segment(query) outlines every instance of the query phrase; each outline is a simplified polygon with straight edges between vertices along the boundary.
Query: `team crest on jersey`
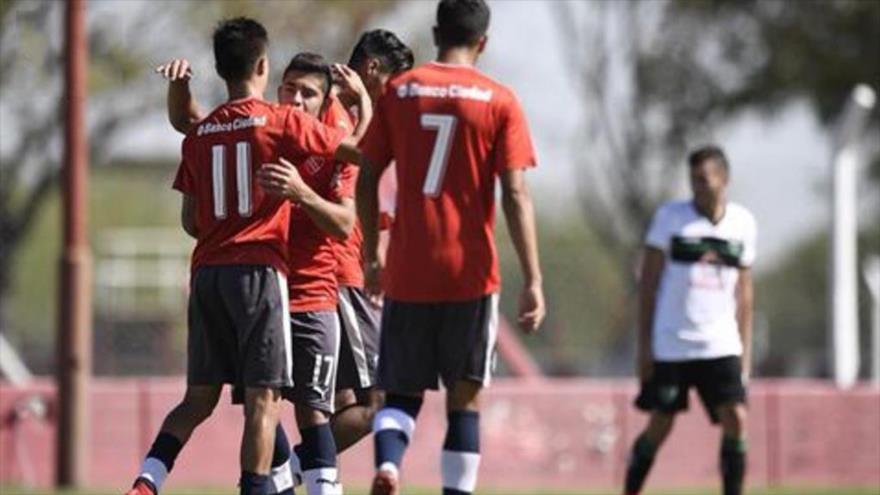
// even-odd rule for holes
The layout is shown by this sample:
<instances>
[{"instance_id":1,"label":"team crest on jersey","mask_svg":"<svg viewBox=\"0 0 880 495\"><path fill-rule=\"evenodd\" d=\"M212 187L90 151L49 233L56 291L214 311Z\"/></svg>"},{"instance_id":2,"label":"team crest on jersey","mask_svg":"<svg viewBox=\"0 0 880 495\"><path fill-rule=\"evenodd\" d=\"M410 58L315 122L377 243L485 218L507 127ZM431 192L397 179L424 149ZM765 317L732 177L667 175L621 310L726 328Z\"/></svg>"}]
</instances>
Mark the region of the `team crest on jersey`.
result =
<instances>
[{"instance_id":1,"label":"team crest on jersey","mask_svg":"<svg viewBox=\"0 0 880 495\"><path fill-rule=\"evenodd\" d=\"M310 175L314 175L318 173L323 167L325 163L324 158L314 156L310 156L304 163L303 165L306 171Z\"/></svg>"}]
</instances>

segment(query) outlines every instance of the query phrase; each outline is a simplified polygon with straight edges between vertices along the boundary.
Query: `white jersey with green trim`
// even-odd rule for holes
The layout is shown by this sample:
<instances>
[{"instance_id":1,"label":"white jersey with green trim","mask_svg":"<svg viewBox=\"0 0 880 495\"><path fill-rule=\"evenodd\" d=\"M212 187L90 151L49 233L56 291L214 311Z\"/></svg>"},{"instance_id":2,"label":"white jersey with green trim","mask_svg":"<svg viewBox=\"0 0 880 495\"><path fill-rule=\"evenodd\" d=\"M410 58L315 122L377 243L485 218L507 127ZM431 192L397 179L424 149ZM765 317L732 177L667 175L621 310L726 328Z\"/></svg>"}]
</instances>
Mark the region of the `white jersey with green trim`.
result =
<instances>
[{"instance_id":1,"label":"white jersey with green trim","mask_svg":"<svg viewBox=\"0 0 880 495\"><path fill-rule=\"evenodd\" d=\"M665 262L658 289L652 328L652 345L654 359L661 361L678 361L715 358L742 354L742 345L736 318L736 289L740 269L749 267L754 263L756 246L756 223L751 213L743 207L731 202L727 203L722 218L716 223L700 214L691 200L666 202L657 210L644 241L648 247L659 249L665 254Z\"/></svg>"}]
</instances>

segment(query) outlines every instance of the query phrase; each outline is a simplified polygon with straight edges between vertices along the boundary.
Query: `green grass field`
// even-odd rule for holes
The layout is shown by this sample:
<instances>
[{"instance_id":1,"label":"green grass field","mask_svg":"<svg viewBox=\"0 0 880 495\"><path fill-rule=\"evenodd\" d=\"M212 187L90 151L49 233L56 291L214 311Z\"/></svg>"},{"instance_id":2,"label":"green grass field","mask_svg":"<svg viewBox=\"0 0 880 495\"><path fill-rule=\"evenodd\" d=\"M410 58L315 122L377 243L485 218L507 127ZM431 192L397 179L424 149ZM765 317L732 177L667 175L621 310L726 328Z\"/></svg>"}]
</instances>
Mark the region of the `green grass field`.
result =
<instances>
[{"instance_id":1,"label":"green grass field","mask_svg":"<svg viewBox=\"0 0 880 495\"><path fill-rule=\"evenodd\" d=\"M880 487L846 488L793 488L754 489L747 491L748 495L880 495ZM5 495L121 495L122 492L85 490L79 491L54 491L34 490L6 487L0 487L0 494ZM619 492L604 491L574 492L550 492L537 490L512 492L506 491L479 491L478 495L619 495ZM700 490L647 491L645 495L717 495L718 489ZM163 492L163 495L234 495L234 491L209 489L183 491ZM406 490L407 495L436 495L439 490L433 489ZM367 489L356 489L345 490L348 495L367 495Z\"/></svg>"}]
</instances>

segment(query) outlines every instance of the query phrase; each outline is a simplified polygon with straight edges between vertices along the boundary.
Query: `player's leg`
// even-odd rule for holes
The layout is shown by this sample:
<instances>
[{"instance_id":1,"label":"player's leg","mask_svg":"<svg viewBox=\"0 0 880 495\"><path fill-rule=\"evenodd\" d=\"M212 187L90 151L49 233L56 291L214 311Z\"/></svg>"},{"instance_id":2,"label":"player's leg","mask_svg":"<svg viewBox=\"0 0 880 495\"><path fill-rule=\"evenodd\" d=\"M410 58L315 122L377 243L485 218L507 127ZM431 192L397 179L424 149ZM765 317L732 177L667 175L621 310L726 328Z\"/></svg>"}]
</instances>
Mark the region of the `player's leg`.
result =
<instances>
[{"instance_id":1,"label":"player's leg","mask_svg":"<svg viewBox=\"0 0 880 495\"><path fill-rule=\"evenodd\" d=\"M688 385L683 363L674 362L654 362L654 374L649 381L641 384L641 390L635 402L639 409L650 412L649 423L634 442L630 452L624 484L624 495L634 495L639 494L652 467L657 453L671 431L676 413L688 409Z\"/></svg>"},{"instance_id":2,"label":"player's leg","mask_svg":"<svg viewBox=\"0 0 880 495\"><path fill-rule=\"evenodd\" d=\"M268 495L271 491L272 482L270 476L274 444L275 432L278 424L280 404L280 394L278 389L248 386L245 390L245 423L240 454L241 472L240 489L241 495Z\"/></svg>"},{"instance_id":3,"label":"player's leg","mask_svg":"<svg viewBox=\"0 0 880 495\"><path fill-rule=\"evenodd\" d=\"M478 399L480 390L489 385L495 360L495 348L498 326L498 294L491 294L474 300L441 304L440 327L437 337L439 370L447 391L447 431L441 457L441 470L444 495L471 494L476 488L480 460L479 437L479 414Z\"/></svg>"},{"instance_id":4,"label":"player's leg","mask_svg":"<svg viewBox=\"0 0 880 495\"><path fill-rule=\"evenodd\" d=\"M237 353L236 360L238 373L235 382L245 386L245 426L240 453L241 463L240 494L245 495L269 495L272 487L270 474L280 407L280 390L292 383L292 356L289 321L287 317L287 280L272 268L264 266L236 266L224 269L221 295L225 306L235 324Z\"/></svg>"},{"instance_id":5,"label":"player's leg","mask_svg":"<svg viewBox=\"0 0 880 495\"><path fill-rule=\"evenodd\" d=\"M129 493L133 495L145 495L149 493L158 494L165 480L172 469L177 457L197 426L210 416L218 401L222 387L218 386L188 386L183 399L166 417L143 463L133 489Z\"/></svg>"},{"instance_id":6,"label":"player's leg","mask_svg":"<svg viewBox=\"0 0 880 495\"><path fill-rule=\"evenodd\" d=\"M480 461L479 422L479 394L483 384L473 381L459 380L447 392L447 429L441 459L441 474L443 486L443 495L460 495L473 493L476 486Z\"/></svg>"},{"instance_id":7,"label":"player's leg","mask_svg":"<svg viewBox=\"0 0 880 495\"><path fill-rule=\"evenodd\" d=\"M229 343L234 342L234 326L226 317L219 301L218 272L217 267L201 267L193 274L188 306L187 363L187 388L183 399L167 416L145 459L130 495L146 495L159 492L179 453L197 426L210 416L216 405L224 383L234 379L234 365L235 347Z\"/></svg>"},{"instance_id":8,"label":"player's leg","mask_svg":"<svg viewBox=\"0 0 880 495\"><path fill-rule=\"evenodd\" d=\"M741 362L739 356L730 356L722 358L698 362L700 379L696 382L698 392L713 423L721 425L722 433L719 461L725 495L741 495L746 471L746 460L747 450L746 427L747 414L746 403L746 391L741 375Z\"/></svg>"},{"instance_id":9,"label":"player's leg","mask_svg":"<svg viewBox=\"0 0 880 495\"><path fill-rule=\"evenodd\" d=\"M280 421L276 427L270 474L271 482L270 493L280 495L293 495L294 481L290 465L291 449L286 433ZM243 406L245 398L244 387L240 386L234 386L232 390L232 401L233 405L239 405ZM244 413L244 406L242 410Z\"/></svg>"},{"instance_id":10,"label":"player's leg","mask_svg":"<svg viewBox=\"0 0 880 495\"><path fill-rule=\"evenodd\" d=\"M338 311L342 328L339 363L337 378L336 411L331 420L331 424L339 453L353 445L372 431L372 423L376 413L382 402L382 394L374 388L378 358L378 344L379 338L378 315L361 290L353 287L340 287Z\"/></svg>"},{"instance_id":11,"label":"player's leg","mask_svg":"<svg viewBox=\"0 0 880 495\"><path fill-rule=\"evenodd\" d=\"M627 467L625 482L625 495L636 495L640 493L652 466L657 452L667 438L673 427L675 415L654 411L650 416L648 424L635 441L632 447Z\"/></svg>"},{"instance_id":12,"label":"player's leg","mask_svg":"<svg viewBox=\"0 0 880 495\"><path fill-rule=\"evenodd\" d=\"M301 441L292 451L291 462L295 475L300 477L309 495L329 495L343 492L338 480L337 451L329 419L334 411L336 366L339 352L339 323L336 311L310 311L290 314L294 352L294 386L292 394Z\"/></svg>"},{"instance_id":13,"label":"player's leg","mask_svg":"<svg viewBox=\"0 0 880 495\"><path fill-rule=\"evenodd\" d=\"M371 490L371 495L396 495L400 489L399 474L405 452L412 439L417 418L422 405L424 390L438 388L438 373L434 340L436 330L433 304L397 302L386 298L383 310L378 370L378 387L385 391L385 403L376 414L373 423L375 462L376 471Z\"/></svg>"}]
</instances>

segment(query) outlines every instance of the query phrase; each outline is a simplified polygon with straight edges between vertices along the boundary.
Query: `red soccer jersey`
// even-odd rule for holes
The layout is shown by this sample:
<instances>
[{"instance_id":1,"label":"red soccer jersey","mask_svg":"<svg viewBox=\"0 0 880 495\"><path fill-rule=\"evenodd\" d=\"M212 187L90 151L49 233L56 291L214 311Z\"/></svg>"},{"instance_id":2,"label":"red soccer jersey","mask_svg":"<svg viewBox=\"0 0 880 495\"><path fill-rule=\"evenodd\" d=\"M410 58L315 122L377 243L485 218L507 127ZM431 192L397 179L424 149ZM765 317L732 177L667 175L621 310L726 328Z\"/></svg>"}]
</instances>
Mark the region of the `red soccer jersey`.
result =
<instances>
[{"instance_id":1,"label":"red soccer jersey","mask_svg":"<svg viewBox=\"0 0 880 495\"><path fill-rule=\"evenodd\" d=\"M289 246L289 307L291 312L334 310L338 300L338 285L336 277L337 261L335 249L336 241L313 222L307 213L297 205L293 205L291 212L291 230ZM347 184L345 177L357 170L356 166L319 157L309 157L297 167L304 181L320 196L331 201L338 201L341 197L354 197L354 189ZM353 129L351 121L342 105L334 98L320 119L324 124L341 129L348 135Z\"/></svg>"},{"instance_id":2,"label":"red soccer jersey","mask_svg":"<svg viewBox=\"0 0 880 495\"><path fill-rule=\"evenodd\" d=\"M365 156L375 166L384 166L394 159L398 186L396 213L391 233L384 284L386 292L392 299L414 302L442 302L474 299L499 290L500 278L493 234L495 213L495 177L503 171L534 166L535 156L523 112L513 92L469 66L429 63L395 77L379 100L376 114L362 143Z\"/></svg>"},{"instance_id":3,"label":"red soccer jersey","mask_svg":"<svg viewBox=\"0 0 880 495\"><path fill-rule=\"evenodd\" d=\"M336 277L338 284L342 286L362 288L364 284L364 278L361 253L363 238L360 222L356 221L351 233L345 240L335 242L334 249L338 263ZM342 188L354 195L358 174L358 167L353 167L341 173L340 180ZM348 111L347 115L352 121L356 120L356 115Z\"/></svg>"},{"instance_id":4,"label":"red soccer jersey","mask_svg":"<svg viewBox=\"0 0 880 495\"><path fill-rule=\"evenodd\" d=\"M255 98L249 98L225 103L218 107L185 136L182 147L182 160L172 187L195 198L198 238L192 257L192 269L205 265L257 264L273 266L283 273L287 272L287 247L290 208L287 201L267 195L257 184L254 175L262 163L277 162L280 155L297 162L309 155L332 156L347 133L326 126L304 113Z\"/></svg>"}]
</instances>

